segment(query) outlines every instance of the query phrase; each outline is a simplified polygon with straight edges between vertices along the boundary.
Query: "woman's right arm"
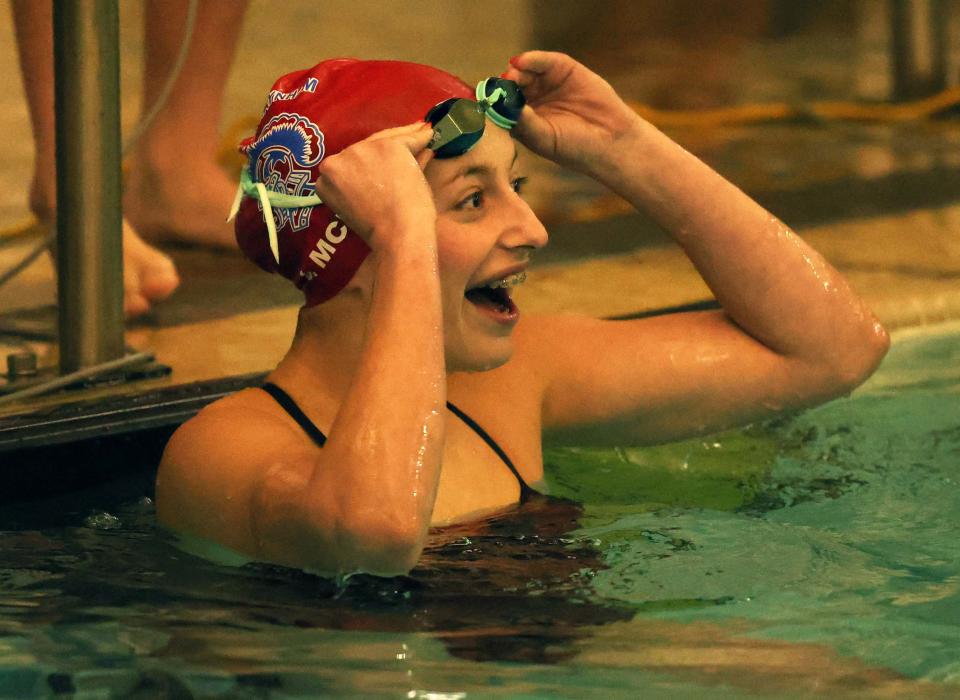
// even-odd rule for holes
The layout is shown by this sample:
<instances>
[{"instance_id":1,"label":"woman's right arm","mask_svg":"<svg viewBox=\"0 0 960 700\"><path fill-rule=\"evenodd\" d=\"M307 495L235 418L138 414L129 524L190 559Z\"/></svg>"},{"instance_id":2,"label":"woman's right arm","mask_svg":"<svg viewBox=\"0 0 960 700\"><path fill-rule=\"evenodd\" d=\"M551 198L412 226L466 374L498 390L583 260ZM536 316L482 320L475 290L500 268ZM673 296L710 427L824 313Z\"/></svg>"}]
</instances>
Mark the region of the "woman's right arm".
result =
<instances>
[{"instance_id":1,"label":"woman's right arm","mask_svg":"<svg viewBox=\"0 0 960 700\"><path fill-rule=\"evenodd\" d=\"M163 462L194 462L193 470L163 467L158 482L158 503L161 519L177 528L230 546L256 558L330 574L364 571L384 575L404 573L417 563L429 527L437 490L444 439L445 373L433 199L421 169L428 157L421 155L432 132L413 126L382 132L327 159L321 168L316 191L371 246L375 277L367 330L357 372L333 423L324 449L288 454L275 445L294 442L281 426L268 426L254 439L240 438L249 445L224 451L218 444L228 426L218 427L213 413L182 437L175 436ZM164 518L161 486L172 477L196 480L198 466L213 477L213 483L200 484L198 497L184 509L202 513L182 528L168 520L183 521L176 513ZM233 488L247 505L225 503L219 492ZM226 509L219 525L217 507Z\"/></svg>"}]
</instances>

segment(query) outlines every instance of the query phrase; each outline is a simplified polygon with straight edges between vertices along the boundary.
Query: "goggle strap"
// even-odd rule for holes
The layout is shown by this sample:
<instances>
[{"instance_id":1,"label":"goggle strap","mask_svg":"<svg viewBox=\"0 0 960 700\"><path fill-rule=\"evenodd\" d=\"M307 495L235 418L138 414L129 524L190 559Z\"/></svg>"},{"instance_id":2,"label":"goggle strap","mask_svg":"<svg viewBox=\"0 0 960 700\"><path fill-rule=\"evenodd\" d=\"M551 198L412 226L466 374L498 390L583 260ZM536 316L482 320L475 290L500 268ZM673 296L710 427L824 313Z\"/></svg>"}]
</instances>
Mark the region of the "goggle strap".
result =
<instances>
[{"instance_id":1,"label":"goggle strap","mask_svg":"<svg viewBox=\"0 0 960 700\"><path fill-rule=\"evenodd\" d=\"M508 130L512 129L517 123L517 121L508 119L491 109L486 111L486 116L496 125Z\"/></svg>"},{"instance_id":2,"label":"goggle strap","mask_svg":"<svg viewBox=\"0 0 960 700\"><path fill-rule=\"evenodd\" d=\"M245 195L244 189L241 182L237 187L236 193L234 198L226 220L227 223L233 221L239 211L240 206ZM246 168L242 169L246 171Z\"/></svg>"},{"instance_id":3,"label":"goggle strap","mask_svg":"<svg viewBox=\"0 0 960 700\"><path fill-rule=\"evenodd\" d=\"M268 190L262 182L254 182L250 175L248 167L243 167L241 171L240 180L235 197L228 216L227 221L232 221L238 212L244 196L258 199L261 204L264 221L267 228L269 246L277 263L279 264L279 252L278 237L272 211L273 207L282 208L299 208L319 205L324 203L316 194L308 195L294 195Z\"/></svg>"},{"instance_id":4,"label":"goggle strap","mask_svg":"<svg viewBox=\"0 0 960 700\"><path fill-rule=\"evenodd\" d=\"M262 206L262 212L268 233L268 243L278 265L279 263L279 248L276 227L269 199L269 194L265 186L261 181L254 184Z\"/></svg>"},{"instance_id":5,"label":"goggle strap","mask_svg":"<svg viewBox=\"0 0 960 700\"><path fill-rule=\"evenodd\" d=\"M486 95L486 87L489 79L484 79L477 83L475 93L476 99L479 104L486 115L496 125L508 130L517 124L516 120L509 119L500 114L496 110L495 103L507 94L505 90L499 86L494 89L490 96Z\"/></svg>"}]
</instances>

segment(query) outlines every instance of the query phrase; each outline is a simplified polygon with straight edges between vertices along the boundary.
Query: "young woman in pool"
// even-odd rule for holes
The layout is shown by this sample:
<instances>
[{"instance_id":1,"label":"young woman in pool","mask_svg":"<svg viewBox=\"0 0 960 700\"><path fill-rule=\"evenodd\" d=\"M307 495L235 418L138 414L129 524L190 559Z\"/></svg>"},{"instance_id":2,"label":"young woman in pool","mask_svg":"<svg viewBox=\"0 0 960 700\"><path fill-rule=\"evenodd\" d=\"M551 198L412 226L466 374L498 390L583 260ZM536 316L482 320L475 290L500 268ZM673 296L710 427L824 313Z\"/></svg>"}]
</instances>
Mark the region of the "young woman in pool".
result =
<instances>
[{"instance_id":1,"label":"young woman in pool","mask_svg":"<svg viewBox=\"0 0 960 700\"><path fill-rule=\"evenodd\" d=\"M430 527L462 521L514 506L542 480L542 435L577 444L650 444L723 429L816 404L848 392L871 374L889 346L885 331L836 270L759 205L635 114L600 77L564 54L532 51L512 59L503 77L519 84L528 102L520 114L509 84L489 81L476 92L437 69L396 62L328 61L278 80L256 135L242 146L251 158L236 230L241 247L260 265L291 278L307 294L291 349L268 379L270 386L245 390L210 405L176 432L163 456L157 483L158 518L176 531L224 545L246 556L330 574L363 571L385 575L406 572L418 562ZM508 292L522 280L532 255L547 243L547 232L522 198L523 170L513 136L534 152L598 180L657 221L683 247L723 309L618 322L569 315L521 317ZM437 103L436 130L419 120ZM464 125L469 105L488 118Z\"/></svg>"}]
</instances>

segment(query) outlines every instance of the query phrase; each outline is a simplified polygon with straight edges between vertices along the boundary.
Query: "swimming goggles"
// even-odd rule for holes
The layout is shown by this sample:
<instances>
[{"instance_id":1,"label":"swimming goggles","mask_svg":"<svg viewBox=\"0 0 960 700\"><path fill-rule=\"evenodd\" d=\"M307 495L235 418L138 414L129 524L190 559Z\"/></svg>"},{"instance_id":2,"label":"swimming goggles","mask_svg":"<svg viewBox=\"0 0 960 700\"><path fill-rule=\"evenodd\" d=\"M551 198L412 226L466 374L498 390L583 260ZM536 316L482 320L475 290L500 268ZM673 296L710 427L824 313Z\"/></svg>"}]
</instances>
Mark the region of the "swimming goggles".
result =
<instances>
[{"instance_id":1,"label":"swimming goggles","mask_svg":"<svg viewBox=\"0 0 960 700\"><path fill-rule=\"evenodd\" d=\"M464 98L450 98L434 106L425 117L434 129L434 134L428 145L438 159L452 158L468 152L482 138L487 118L500 127L510 129L516 125L525 104L525 99L518 85L513 81L492 76L479 82L475 88L476 101ZM267 230L269 246L275 260L279 264L279 245L272 208L297 208L321 205L323 201L316 195L294 195L267 189L264 183L253 181L248 165L241 169L240 182L227 221L232 221L238 213L243 197L249 197L259 200Z\"/></svg>"},{"instance_id":2,"label":"swimming goggles","mask_svg":"<svg viewBox=\"0 0 960 700\"><path fill-rule=\"evenodd\" d=\"M428 112L425 118L435 130L429 146L437 159L452 158L468 152L483 136L487 117L497 125L508 130L515 126L525 104L524 96L516 82L502 78L492 77L479 82L476 87L476 101L463 98L451 98L439 103Z\"/></svg>"}]
</instances>

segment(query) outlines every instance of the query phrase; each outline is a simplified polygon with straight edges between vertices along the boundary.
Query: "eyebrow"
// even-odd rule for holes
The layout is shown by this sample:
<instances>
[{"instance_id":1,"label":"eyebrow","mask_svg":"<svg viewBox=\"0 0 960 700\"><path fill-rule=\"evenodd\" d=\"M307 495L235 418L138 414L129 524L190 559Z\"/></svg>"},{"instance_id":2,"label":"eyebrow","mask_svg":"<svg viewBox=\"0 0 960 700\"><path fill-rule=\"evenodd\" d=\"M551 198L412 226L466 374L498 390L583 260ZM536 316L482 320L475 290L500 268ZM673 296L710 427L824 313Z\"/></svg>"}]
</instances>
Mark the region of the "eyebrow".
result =
<instances>
[{"instance_id":1,"label":"eyebrow","mask_svg":"<svg viewBox=\"0 0 960 700\"><path fill-rule=\"evenodd\" d=\"M484 164L479 164L465 167L459 170L441 185L445 187L451 184L459 178L479 175L480 176L488 176L493 172L494 168ZM512 168L519 156L519 151L514 144L514 155L510 167Z\"/></svg>"}]
</instances>

